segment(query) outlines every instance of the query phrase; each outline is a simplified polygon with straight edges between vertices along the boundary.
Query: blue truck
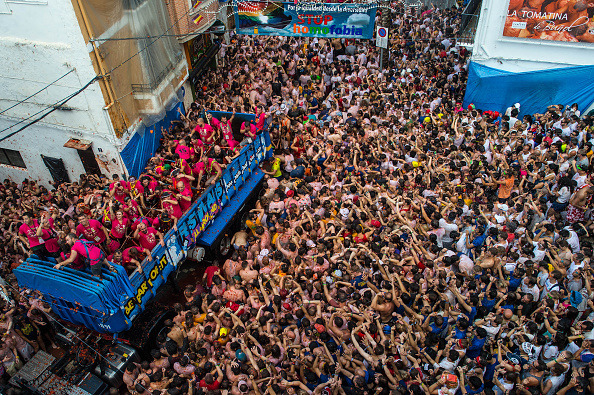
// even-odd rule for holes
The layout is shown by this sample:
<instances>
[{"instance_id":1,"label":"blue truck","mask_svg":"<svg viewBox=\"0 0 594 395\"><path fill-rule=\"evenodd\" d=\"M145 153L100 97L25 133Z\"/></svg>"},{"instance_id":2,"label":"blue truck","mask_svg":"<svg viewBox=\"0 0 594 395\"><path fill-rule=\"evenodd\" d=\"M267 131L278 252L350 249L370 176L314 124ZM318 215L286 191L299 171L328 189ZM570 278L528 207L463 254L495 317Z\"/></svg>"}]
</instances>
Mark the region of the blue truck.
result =
<instances>
[{"instance_id":1,"label":"blue truck","mask_svg":"<svg viewBox=\"0 0 594 395\"><path fill-rule=\"evenodd\" d=\"M225 230L235 216L262 183L264 176L258 165L272 156L272 146L268 131L263 131L249 144L243 147L240 154L225 169L217 182L206 190L178 222L177 231L171 230L164 236L165 246L157 245L151 253L151 259L145 259L142 263L142 272L136 271L129 278L123 267L117 267L117 273L112 273L104 269L103 278L99 279L85 272L66 268L59 270L53 268L54 262L39 260L33 256L14 270L19 285L40 292L56 314L62 319L104 334L116 334L130 329L134 321L155 296L160 288L195 248L200 247L218 249ZM216 117L222 114L212 113Z\"/></svg>"}]
</instances>

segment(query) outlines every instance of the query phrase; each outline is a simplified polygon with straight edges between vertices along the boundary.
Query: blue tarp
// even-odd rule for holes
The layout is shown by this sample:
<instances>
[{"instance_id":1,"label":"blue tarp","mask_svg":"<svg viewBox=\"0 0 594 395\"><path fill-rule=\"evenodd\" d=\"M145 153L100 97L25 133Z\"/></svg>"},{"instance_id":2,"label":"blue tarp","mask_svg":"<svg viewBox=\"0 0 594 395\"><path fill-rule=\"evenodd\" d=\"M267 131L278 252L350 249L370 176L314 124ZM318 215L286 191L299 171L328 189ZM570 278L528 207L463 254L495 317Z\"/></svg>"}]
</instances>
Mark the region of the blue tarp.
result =
<instances>
[{"instance_id":1,"label":"blue tarp","mask_svg":"<svg viewBox=\"0 0 594 395\"><path fill-rule=\"evenodd\" d=\"M123 267L116 265L117 273L111 273L104 267L103 272L103 278L99 279L83 271L79 271L66 267L61 270L53 270L54 261L42 261L33 256L18 267L14 271L20 286L37 290L43 294L45 300L52 304L56 313L62 318L77 324L81 324L100 332L117 332L127 329L127 323L123 321L122 308L128 299L134 295L134 290Z\"/></svg>"},{"instance_id":2,"label":"blue tarp","mask_svg":"<svg viewBox=\"0 0 594 395\"><path fill-rule=\"evenodd\" d=\"M549 105L556 104L570 105L577 102L581 111L588 108L594 101L594 66L581 66L520 73L513 73L481 65L472 61L469 66L469 75L464 102L465 107L472 103L479 109L503 112L507 108L517 102L521 104L521 115L543 113Z\"/></svg>"},{"instance_id":3,"label":"blue tarp","mask_svg":"<svg viewBox=\"0 0 594 395\"><path fill-rule=\"evenodd\" d=\"M130 176L139 177L143 172L148 161L154 155L160 144L160 140L162 136L161 127L168 129L172 121L179 120L180 116L178 110L184 111L183 104L184 103L180 102L167 112L165 118L150 127L145 127L138 133L137 131L122 151L121 156Z\"/></svg>"}]
</instances>

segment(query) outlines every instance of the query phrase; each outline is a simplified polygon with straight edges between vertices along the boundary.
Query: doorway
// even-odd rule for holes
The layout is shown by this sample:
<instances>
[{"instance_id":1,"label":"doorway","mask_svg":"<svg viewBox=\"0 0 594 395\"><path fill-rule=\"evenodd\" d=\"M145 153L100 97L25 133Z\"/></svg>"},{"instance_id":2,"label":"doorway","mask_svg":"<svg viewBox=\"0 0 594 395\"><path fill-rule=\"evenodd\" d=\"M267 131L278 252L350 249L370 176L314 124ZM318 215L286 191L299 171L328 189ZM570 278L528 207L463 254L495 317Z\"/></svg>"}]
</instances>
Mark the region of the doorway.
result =
<instances>
[{"instance_id":1,"label":"doorway","mask_svg":"<svg viewBox=\"0 0 594 395\"><path fill-rule=\"evenodd\" d=\"M78 154L80 158L86 173L89 175L94 174L100 176L102 175L101 171L97 162L96 158L92 149L92 147L89 147L85 149L77 149Z\"/></svg>"}]
</instances>

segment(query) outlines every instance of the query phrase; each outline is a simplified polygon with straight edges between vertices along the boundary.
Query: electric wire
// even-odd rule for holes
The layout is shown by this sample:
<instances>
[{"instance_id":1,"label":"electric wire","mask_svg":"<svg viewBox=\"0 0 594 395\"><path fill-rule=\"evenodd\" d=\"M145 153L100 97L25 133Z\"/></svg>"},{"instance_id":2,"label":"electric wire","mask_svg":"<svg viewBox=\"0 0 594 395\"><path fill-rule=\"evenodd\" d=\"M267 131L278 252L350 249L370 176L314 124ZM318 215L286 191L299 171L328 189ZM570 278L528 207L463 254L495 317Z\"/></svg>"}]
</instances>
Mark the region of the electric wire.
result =
<instances>
[{"instance_id":1,"label":"electric wire","mask_svg":"<svg viewBox=\"0 0 594 395\"><path fill-rule=\"evenodd\" d=\"M57 110L71 99L83 92L87 88L93 83L101 77L97 76L91 80L82 88L63 99L57 102L50 107L41 110L34 114L22 120L11 126L0 131L2 133L18 125L48 109L50 110L36 119L28 123L14 132L11 133L4 137L0 138L0 142L1 142L13 136L23 130L42 120L43 119L53 112Z\"/></svg>"},{"instance_id":2,"label":"electric wire","mask_svg":"<svg viewBox=\"0 0 594 395\"><path fill-rule=\"evenodd\" d=\"M1 142L11 137L25 129L40 121L71 99L79 94L97 80L111 74L116 70L143 52L163 37L186 16L196 8L196 7L192 7L179 18L164 32L146 45L134 54L114 68L110 70L104 75L97 76L91 80L82 88L76 92L57 102L53 105L43 109L32 115L0 131L2 133L26 121L48 109L51 110L15 131L4 137L0 138L0 142Z\"/></svg>"},{"instance_id":3,"label":"electric wire","mask_svg":"<svg viewBox=\"0 0 594 395\"><path fill-rule=\"evenodd\" d=\"M40 121L71 99L79 94L100 78L105 77L102 75L94 78L86 84L83 88L61 100L55 103L51 106L43 109L32 115L0 131L2 133L26 121L48 109L51 109L47 113L28 123L14 132L4 137L0 138L0 142L1 142ZM189 14L194 8L193 6L185 13L161 35L157 36L157 38L146 45L130 57L106 73L107 76L122 66L144 51L161 38L176 25L180 22L182 18Z\"/></svg>"},{"instance_id":4,"label":"electric wire","mask_svg":"<svg viewBox=\"0 0 594 395\"><path fill-rule=\"evenodd\" d=\"M44 87L26 98L18 102L4 110L0 111L0 115L15 107L23 103L27 100L35 96L43 91L56 83L74 71L76 69L72 69L60 77Z\"/></svg>"}]
</instances>

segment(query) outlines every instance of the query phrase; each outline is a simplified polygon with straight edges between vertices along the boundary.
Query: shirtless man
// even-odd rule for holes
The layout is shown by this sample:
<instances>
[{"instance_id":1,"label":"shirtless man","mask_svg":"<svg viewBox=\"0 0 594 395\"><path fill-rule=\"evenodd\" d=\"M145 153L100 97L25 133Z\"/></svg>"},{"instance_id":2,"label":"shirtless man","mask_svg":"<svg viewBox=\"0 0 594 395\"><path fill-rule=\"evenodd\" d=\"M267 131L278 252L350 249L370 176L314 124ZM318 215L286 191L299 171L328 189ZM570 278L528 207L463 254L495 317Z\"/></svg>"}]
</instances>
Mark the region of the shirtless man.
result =
<instances>
[{"instance_id":1,"label":"shirtless man","mask_svg":"<svg viewBox=\"0 0 594 395\"><path fill-rule=\"evenodd\" d=\"M483 254L474 262L484 269L488 269L493 267L499 260L497 256L499 250L495 247L492 247L486 250L485 250Z\"/></svg>"},{"instance_id":2,"label":"shirtless man","mask_svg":"<svg viewBox=\"0 0 594 395\"><path fill-rule=\"evenodd\" d=\"M232 237L231 243L236 250L239 250L241 246L242 247L247 247L248 244L247 239L248 235L246 231L242 229L234 234L233 239Z\"/></svg>"},{"instance_id":3,"label":"shirtless man","mask_svg":"<svg viewBox=\"0 0 594 395\"><path fill-rule=\"evenodd\" d=\"M170 328L170 330L167 335L170 339L176 342L176 343L180 349L183 347L185 338L186 338L186 333L184 329L179 326L175 324L171 320L167 320L164 324L166 327Z\"/></svg>"},{"instance_id":4,"label":"shirtless man","mask_svg":"<svg viewBox=\"0 0 594 395\"><path fill-rule=\"evenodd\" d=\"M567 221L571 223L579 222L584 220L584 215L588 204L594 192L592 188L588 185L584 185L581 189L577 190L570 199L567 211Z\"/></svg>"},{"instance_id":5,"label":"shirtless man","mask_svg":"<svg viewBox=\"0 0 594 395\"><path fill-rule=\"evenodd\" d=\"M130 393L134 393L135 382L138 377L140 373L140 370L138 364L134 363L132 364L127 366L125 371L123 375L123 381L126 385L128 390Z\"/></svg>"},{"instance_id":6,"label":"shirtless man","mask_svg":"<svg viewBox=\"0 0 594 395\"><path fill-rule=\"evenodd\" d=\"M258 278L259 272L255 270L250 266L246 260L242 264L242 268L239 272L239 274L243 281L248 282L250 282L257 278Z\"/></svg>"},{"instance_id":7,"label":"shirtless man","mask_svg":"<svg viewBox=\"0 0 594 395\"><path fill-rule=\"evenodd\" d=\"M389 322L392 318L392 314L395 310L395 306L392 299L392 293L386 292L382 294L376 294L372 302L370 307L379 313L382 322L385 323Z\"/></svg>"},{"instance_id":8,"label":"shirtless man","mask_svg":"<svg viewBox=\"0 0 594 395\"><path fill-rule=\"evenodd\" d=\"M223 272L224 270L226 280L228 281L233 277L238 274L238 270L240 269L239 255L235 251L231 257L231 258L227 259L223 265Z\"/></svg>"},{"instance_id":9,"label":"shirtless man","mask_svg":"<svg viewBox=\"0 0 594 395\"><path fill-rule=\"evenodd\" d=\"M256 237L259 238L260 249L270 249L271 247L271 236L267 229L262 226L259 226L255 229Z\"/></svg>"}]
</instances>

